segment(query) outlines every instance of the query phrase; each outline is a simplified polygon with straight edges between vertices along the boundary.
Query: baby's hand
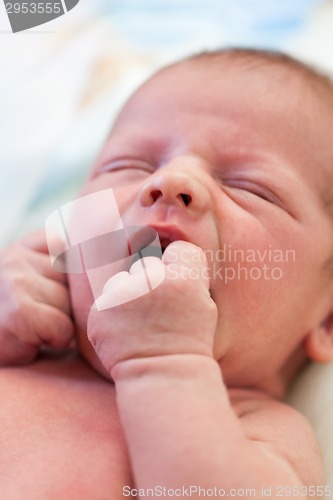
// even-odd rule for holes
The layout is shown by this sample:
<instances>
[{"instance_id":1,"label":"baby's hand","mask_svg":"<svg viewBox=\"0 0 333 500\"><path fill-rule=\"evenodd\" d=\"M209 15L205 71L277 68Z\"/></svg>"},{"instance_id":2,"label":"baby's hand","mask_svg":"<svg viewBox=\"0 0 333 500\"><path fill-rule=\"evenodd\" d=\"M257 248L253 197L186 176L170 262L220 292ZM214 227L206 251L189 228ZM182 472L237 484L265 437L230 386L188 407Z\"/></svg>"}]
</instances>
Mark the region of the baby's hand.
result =
<instances>
[{"instance_id":1,"label":"baby's hand","mask_svg":"<svg viewBox=\"0 0 333 500\"><path fill-rule=\"evenodd\" d=\"M26 363L33 360L37 355L41 346L45 345L55 348L66 348L72 339L74 330L72 321L70 317L70 300L66 282L66 275L56 272L52 267L49 256L44 232L37 232L0 252L0 364L5 365Z\"/></svg>"},{"instance_id":2,"label":"baby's hand","mask_svg":"<svg viewBox=\"0 0 333 500\"><path fill-rule=\"evenodd\" d=\"M165 251L162 262L154 256L144 258L145 271L139 261L132 265L130 273L123 272L115 275L106 283L103 293L92 308L88 320L88 336L99 358L109 373L116 364L128 359L175 354L200 354L212 357L214 337L217 319L217 308L210 295L205 256L201 249L188 242L178 241L170 244ZM151 281L158 280L161 273L161 266L164 266L165 278L160 285L145 295L131 301L133 286L148 275ZM106 309L108 304L113 305L118 300L122 304Z\"/></svg>"}]
</instances>

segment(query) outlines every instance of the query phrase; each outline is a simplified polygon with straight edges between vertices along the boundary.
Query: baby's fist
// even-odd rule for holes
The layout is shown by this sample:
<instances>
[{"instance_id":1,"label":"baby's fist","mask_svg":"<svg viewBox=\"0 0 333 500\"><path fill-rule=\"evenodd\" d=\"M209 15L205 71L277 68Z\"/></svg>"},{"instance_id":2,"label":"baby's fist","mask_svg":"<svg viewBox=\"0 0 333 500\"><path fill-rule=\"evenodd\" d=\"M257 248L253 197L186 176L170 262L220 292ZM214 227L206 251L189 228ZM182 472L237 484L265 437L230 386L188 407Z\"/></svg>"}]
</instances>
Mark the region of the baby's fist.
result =
<instances>
[{"instance_id":1,"label":"baby's fist","mask_svg":"<svg viewBox=\"0 0 333 500\"><path fill-rule=\"evenodd\" d=\"M109 373L116 364L128 359L175 354L202 354L212 357L213 346L217 317L216 306L209 293L208 271L205 256L201 249L190 243L181 240L170 244L164 253L162 261L154 257L147 257L133 264L130 271L118 273L107 282L101 295L91 310L88 321L88 336L100 359ZM142 290L148 279L150 291L140 296L137 292L138 287Z\"/></svg>"},{"instance_id":2,"label":"baby's fist","mask_svg":"<svg viewBox=\"0 0 333 500\"><path fill-rule=\"evenodd\" d=\"M45 345L57 349L67 348L74 334L74 329L71 317L71 310L69 294L65 275L56 272L52 267L49 256L44 232L37 232L25 238L20 242L12 245L0 252L0 299L1 303L0 318L0 365L22 364L33 361L38 354L41 347Z\"/></svg>"}]
</instances>

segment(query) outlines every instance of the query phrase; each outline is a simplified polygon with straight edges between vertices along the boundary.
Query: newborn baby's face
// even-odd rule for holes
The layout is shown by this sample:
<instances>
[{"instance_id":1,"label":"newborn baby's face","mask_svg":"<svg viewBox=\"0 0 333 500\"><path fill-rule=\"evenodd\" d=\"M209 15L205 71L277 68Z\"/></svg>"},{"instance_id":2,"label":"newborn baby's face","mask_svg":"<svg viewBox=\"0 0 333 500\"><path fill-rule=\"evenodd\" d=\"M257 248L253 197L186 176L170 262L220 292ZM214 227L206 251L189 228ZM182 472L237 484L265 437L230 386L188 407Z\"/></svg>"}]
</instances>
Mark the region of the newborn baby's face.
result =
<instances>
[{"instance_id":1,"label":"newborn baby's face","mask_svg":"<svg viewBox=\"0 0 333 500\"><path fill-rule=\"evenodd\" d=\"M329 307L328 292L330 284L326 263L332 254L333 238L331 222L323 206L322 193L327 181L321 159L322 150L326 148L325 141L313 118L307 120L318 103L306 96L306 90L292 85L278 83L272 69L257 77L253 70L211 67L202 63L186 63L160 73L134 95L123 110L82 194L113 188L123 224L127 226L150 226L158 231L163 246L176 239L188 240L203 249L208 260L211 294L218 307L219 314L215 346L215 358L220 362L227 385L262 387L275 380L278 388L278 375L299 366L305 357L304 346L312 331L326 319ZM71 276L71 287L74 310L80 330L81 342L85 340L87 312L92 300L87 281L81 276ZM92 355L88 344L83 349L90 359ZM97 218L108 217L107 213L96 213Z\"/></svg>"}]
</instances>

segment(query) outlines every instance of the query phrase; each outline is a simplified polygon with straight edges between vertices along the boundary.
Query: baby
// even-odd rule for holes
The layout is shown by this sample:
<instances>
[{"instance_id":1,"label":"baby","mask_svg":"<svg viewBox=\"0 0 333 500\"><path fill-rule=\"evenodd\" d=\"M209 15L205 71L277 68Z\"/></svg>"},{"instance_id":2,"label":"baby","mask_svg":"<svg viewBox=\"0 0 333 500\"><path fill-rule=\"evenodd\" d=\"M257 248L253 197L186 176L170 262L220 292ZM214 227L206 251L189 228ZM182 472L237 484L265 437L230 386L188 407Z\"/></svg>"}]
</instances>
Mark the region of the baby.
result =
<instances>
[{"instance_id":1,"label":"baby","mask_svg":"<svg viewBox=\"0 0 333 500\"><path fill-rule=\"evenodd\" d=\"M312 431L303 417L282 402L289 385L308 359L324 362L333 360L333 146L333 87L328 79L287 56L262 51L233 49L201 54L166 67L154 75L130 98L117 119L110 136L82 191L82 196L112 188L124 227L137 226L152 228L158 233L163 251L162 261L152 256L133 264L129 272L119 271L106 284L96 306L87 274L62 274L51 268L44 236L35 234L1 252L1 314L0 319L2 404L0 412L2 427L0 491L3 498L56 499L115 499L127 497L177 497L233 496L318 498L331 495L330 487L323 484L321 456ZM146 275L155 279L162 268L166 278L146 295L130 300L134 282ZM58 355L45 351L36 359L42 344L66 349L75 333L84 362L74 348ZM111 216L107 211L96 209L96 223ZM123 299L120 305L109 307L118 295Z\"/></svg>"}]
</instances>

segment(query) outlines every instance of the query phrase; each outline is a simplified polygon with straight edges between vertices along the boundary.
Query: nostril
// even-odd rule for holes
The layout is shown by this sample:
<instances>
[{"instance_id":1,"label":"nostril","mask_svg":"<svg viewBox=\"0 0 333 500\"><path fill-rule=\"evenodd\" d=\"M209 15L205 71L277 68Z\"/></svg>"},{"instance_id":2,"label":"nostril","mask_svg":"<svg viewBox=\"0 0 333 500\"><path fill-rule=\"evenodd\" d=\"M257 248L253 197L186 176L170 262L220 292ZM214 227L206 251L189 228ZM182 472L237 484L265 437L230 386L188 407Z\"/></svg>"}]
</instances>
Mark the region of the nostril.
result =
<instances>
[{"instance_id":1,"label":"nostril","mask_svg":"<svg viewBox=\"0 0 333 500\"><path fill-rule=\"evenodd\" d=\"M152 192L150 193L154 203L162 194L160 190L152 190L154 191L150 191Z\"/></svg>"},{"instance_id":2,"label":"nostril","mask_svg":"<svg viewBox=\"0 0 333 500\"><path fill-rule=\"evenodd\" d=\"M185 205L186 206L187 206L191 203L192 199L193 198L189 195L181 193L179 196L181 197Z\"/></svg>"},{"instance_id":3,"label":"nostril","mask_svg":"<svg viewBox=\"0 0 333 500\"><path fill-rule=\"evenodd\" d=\"M192 198L190 195L182 193L180 193L177 197L177 198L182 200L185 206L187 206L191 203L192 199ZM160 190L152 190L150 193L150 195L154 203L158 200L157 199L163 196L163 192Z\"/></svg>"}]
</instances>

